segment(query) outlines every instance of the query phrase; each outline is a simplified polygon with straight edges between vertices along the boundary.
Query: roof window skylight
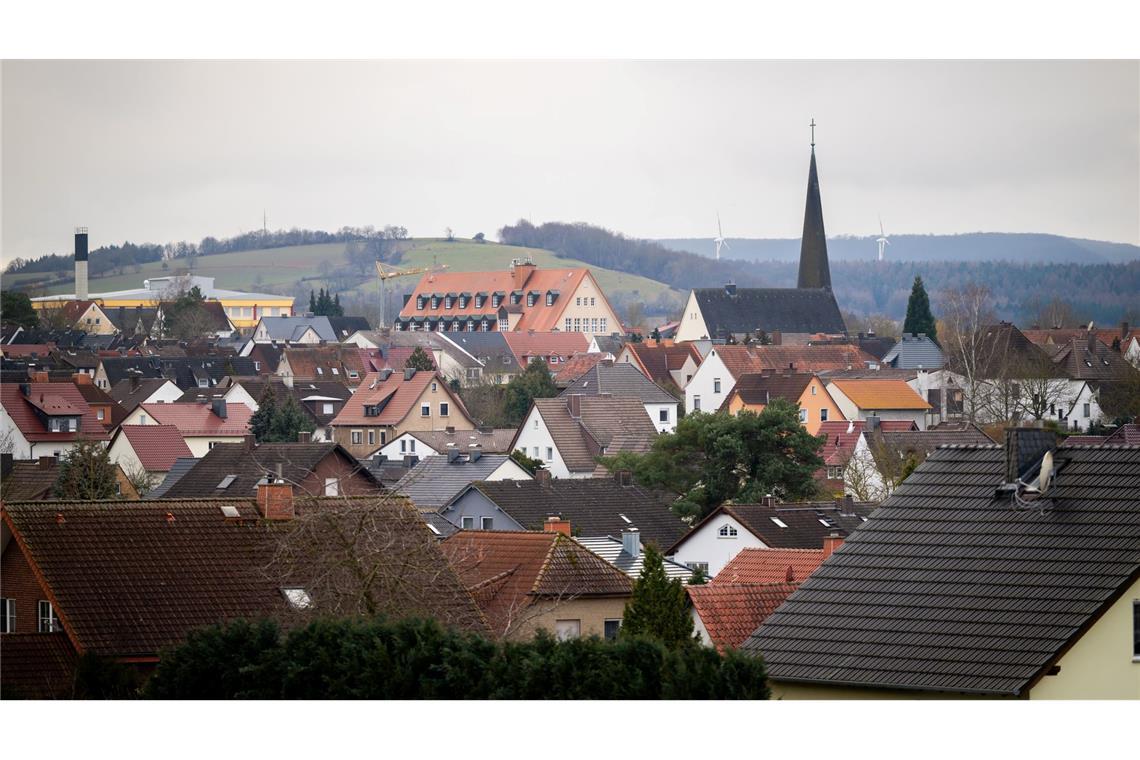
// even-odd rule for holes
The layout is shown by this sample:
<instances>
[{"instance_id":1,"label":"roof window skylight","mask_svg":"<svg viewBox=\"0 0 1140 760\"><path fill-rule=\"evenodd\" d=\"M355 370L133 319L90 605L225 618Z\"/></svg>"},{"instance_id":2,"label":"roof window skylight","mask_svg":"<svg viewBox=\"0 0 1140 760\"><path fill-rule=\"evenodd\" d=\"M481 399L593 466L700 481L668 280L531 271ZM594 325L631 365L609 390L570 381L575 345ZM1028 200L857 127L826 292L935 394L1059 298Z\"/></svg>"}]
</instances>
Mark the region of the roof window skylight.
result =
<instances>
[{"instance_id":1,"label":"roof window skylight","mask_svg":"<svg viewBox=\"0 0 1140 760\"><path fill-rule=\"evenodd\" d=\"M291 607L296 610L302 610L311 607L312 603L310 596L304 588L282 588L281 592Z\"/></svg>"},{"instance_id":2,"label":"roof window skylight","mask_svg":"<svg viewBox=\"0 0 1140 760\"><path fill-rule=\"evenodd\" d=\"M236 479L237 475L235 474L229 474L222 479L222 481L215 487L219 490L227 489Z\"/></svg>"},{"instance_id":3,"label":"roof window skylight","mask_svg":"<svg viewBox=\"0 0 1140 760\"><path fill-rule=\"evenodd\" d=\"M223 516L227 518L236 518L240 517L240 513L236 506L228 505L224 505L220 507Z\"/></svg>"},{"instance_id":4,"label":"roof window skylight","mask_svg":"<svg viewBox=\"0 0 1140 760\"><path fill-rule=\"evenodd\" d=\"M770 517L770 520L776 525L781 528L788 528L787 524L778 518L774 517Z\"/></svg>"}]
</instances>

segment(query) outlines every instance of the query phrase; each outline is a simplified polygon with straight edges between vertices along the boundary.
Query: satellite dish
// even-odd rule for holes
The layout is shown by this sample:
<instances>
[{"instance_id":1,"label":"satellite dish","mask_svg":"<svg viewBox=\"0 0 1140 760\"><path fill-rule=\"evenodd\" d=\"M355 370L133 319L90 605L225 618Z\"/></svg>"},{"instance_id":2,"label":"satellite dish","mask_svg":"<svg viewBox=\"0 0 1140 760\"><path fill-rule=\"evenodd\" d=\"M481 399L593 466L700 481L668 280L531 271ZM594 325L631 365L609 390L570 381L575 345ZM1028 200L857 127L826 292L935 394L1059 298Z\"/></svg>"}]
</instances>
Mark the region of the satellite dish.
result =
<instances>
[{"instance_id":1,"label":"satellite dish","mask_svg":"<svg viewBox=\"0 0 1140 760\"><path fill-rule=\"evenodd\" d=\"M1048 488L1051 482L1053 474L1053 455L1052 451L1047 451L1043 457L1040 468L1037 484L1037 489L1040 493L1044 493Z\"/></svg>"}]
</instances>

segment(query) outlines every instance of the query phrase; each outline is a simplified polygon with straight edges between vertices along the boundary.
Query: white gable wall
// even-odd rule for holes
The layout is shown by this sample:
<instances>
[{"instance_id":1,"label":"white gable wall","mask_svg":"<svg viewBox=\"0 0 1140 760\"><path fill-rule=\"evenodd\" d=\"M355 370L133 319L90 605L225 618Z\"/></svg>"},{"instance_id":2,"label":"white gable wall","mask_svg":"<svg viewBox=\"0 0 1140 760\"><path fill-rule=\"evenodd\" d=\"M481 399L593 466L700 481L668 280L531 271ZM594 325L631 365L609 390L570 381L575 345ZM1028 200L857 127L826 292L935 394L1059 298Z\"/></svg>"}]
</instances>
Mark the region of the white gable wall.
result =
<instances>
[{"instance_id":1,"label":"white gable wall","mask_svg":"<svg viewBox=\"0 0 1140 760\"><path fill-rule=\"evenodd\" d=\"M695 563L708 563L708 577L713 577L744 548L769 548L732 516L723 513L715 518L707 521L699 528L688 536L671 558L678 563L691 566ZM738 534L734 537L724 538L719 536L720 528L726 525L735 528Z\"/></svg>"},{"instance_id":2,"label":"white gable wall","mask_svg":"<svg viewBox=\"0 0 1140 760\"><path fill-rule=\"evenodd\" d=\"M696 397L700 398L700 411L711 413L717 410L734 387L736 381L720 358L718 350L714 347L693 375L692 379L685 387L685 414L695 411ZM719 392L716 382L719 378Z\"/></svg>"},{"instance_id":3,"label":"white gable wall","mask_svg":"<svg viewBox=\"0 0 1140 760\"><path fill-rule=\"evenodd\" d=\"M541 459L554 478L584 478L592 476L592 472L583 472L571 473L563 460L541 415L533 406L516 436L515 449L523 449L528 456Z\"/></svg>"},{"instance_id":4,"label":"white gable wall","mask_svg":"<svg viewBox=\"0 0 1140 760\"><path fill-rule=\"evenodd\" d=\"M708 337L708 329L698 304L694 291L690 291L675 337L676 342L693 341Z\"/></svg>"}]
</instances>

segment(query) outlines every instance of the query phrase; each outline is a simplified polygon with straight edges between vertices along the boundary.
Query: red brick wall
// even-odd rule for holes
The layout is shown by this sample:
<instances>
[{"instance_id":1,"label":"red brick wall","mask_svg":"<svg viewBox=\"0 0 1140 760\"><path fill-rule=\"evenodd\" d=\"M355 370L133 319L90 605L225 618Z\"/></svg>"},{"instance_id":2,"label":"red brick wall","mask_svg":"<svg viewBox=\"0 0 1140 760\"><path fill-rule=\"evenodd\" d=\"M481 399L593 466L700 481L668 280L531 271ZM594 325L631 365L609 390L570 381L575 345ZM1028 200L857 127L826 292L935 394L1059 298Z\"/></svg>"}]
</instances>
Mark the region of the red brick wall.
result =
<instances>
[{"instance_id":1,"label":"red brick wall","mask_svg":"<svg viewBox=\"0 0 1140 760\"><path fill-rule=\"evenodd\" d=\"M14 599L16 611L16 633L35 633L37 629L38 601L47 598L46 594L16 542L13 537L0 560L0 597Z\"/></svg>"}]
</instances>

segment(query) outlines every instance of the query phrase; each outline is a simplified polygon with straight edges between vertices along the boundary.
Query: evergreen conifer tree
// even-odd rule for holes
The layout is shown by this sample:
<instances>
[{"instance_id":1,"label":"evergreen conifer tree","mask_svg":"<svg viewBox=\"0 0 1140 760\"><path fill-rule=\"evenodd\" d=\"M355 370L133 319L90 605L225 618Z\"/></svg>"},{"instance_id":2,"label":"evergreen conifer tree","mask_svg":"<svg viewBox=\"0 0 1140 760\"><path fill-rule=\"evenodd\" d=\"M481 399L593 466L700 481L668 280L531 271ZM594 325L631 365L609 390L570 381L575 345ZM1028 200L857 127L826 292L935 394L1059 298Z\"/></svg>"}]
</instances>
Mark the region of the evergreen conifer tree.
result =
<instances>
[{"instance_id":1,"label":"evergreen conifer tree","mask_svg":"<svg viewBox=\"0 0 1140 760\"><path fill-rule=\"evenodd\" d=\"M688 608L687 595L679 579L669 579L665 573L662 554L652 544L644 547L644 563L642 572L634 585L632 597L625 607L621 632L624 637L646 637L658 640L670 649L695 644L694 624Z\"/></svg>"},{"instance_id":2,"label":"evergreen conifer tree","mask_svg":"<svg viewBox=\"0 0 1140 760\"><path fill-rule=\"evenodd\" d=\"M252 415L249 423L251 431L259 443L265 441L272 431L273 421L277 413L277 406L276 395L272 383L268 383L260 400L258 411Z\"/></svg>"},{"instance_id":3,"label":"evergreen conifer tree","mask_svg":"<svg viewBox=\"0 0 1140 760\"><path fill-rule=\"evenodd\" d=\"M424 350L422 346L417 346L405 363L405 368L414 369L421 371L434 371L435 367L433 360Z\"/></svg>"},{"instance_id":4,"label":"evergreen conifer tree","mask_svg":"<svg viewBox=\"0 0 1140 760\"><path fill-rule=\"evenodd\" d=\"M116 467L110 460L108 450L99 442L82 439L73 448L64 455L60 463L58 476L53 488L54 495L60 499L88 500L103 499L113 499L119 496Z\"/></svg>"},{"instance_id":5,"label":"evergreen conifer tree","mask_svg":"<svg viewBox=\"0 0 1140 760\"><path fill-rule=\"evenodd\" d=\"M317 307L315 295L313 290L310 290L310 295L309 312L316 315L317 311Z\"/></svg>"},{"instance_id":6,"label":"evergreen conifer tree","mask_svg":"<svg viewBox=\"0 0 1140 760\"><path fill-rule=\"evenodd\" d=\"M922 280L920 276L916 276L908 302L903 331L916 336L921 332L932 340L937 341L937 329L935 319L931 311L929 299Z\"/></svg>"}]
</instances>

